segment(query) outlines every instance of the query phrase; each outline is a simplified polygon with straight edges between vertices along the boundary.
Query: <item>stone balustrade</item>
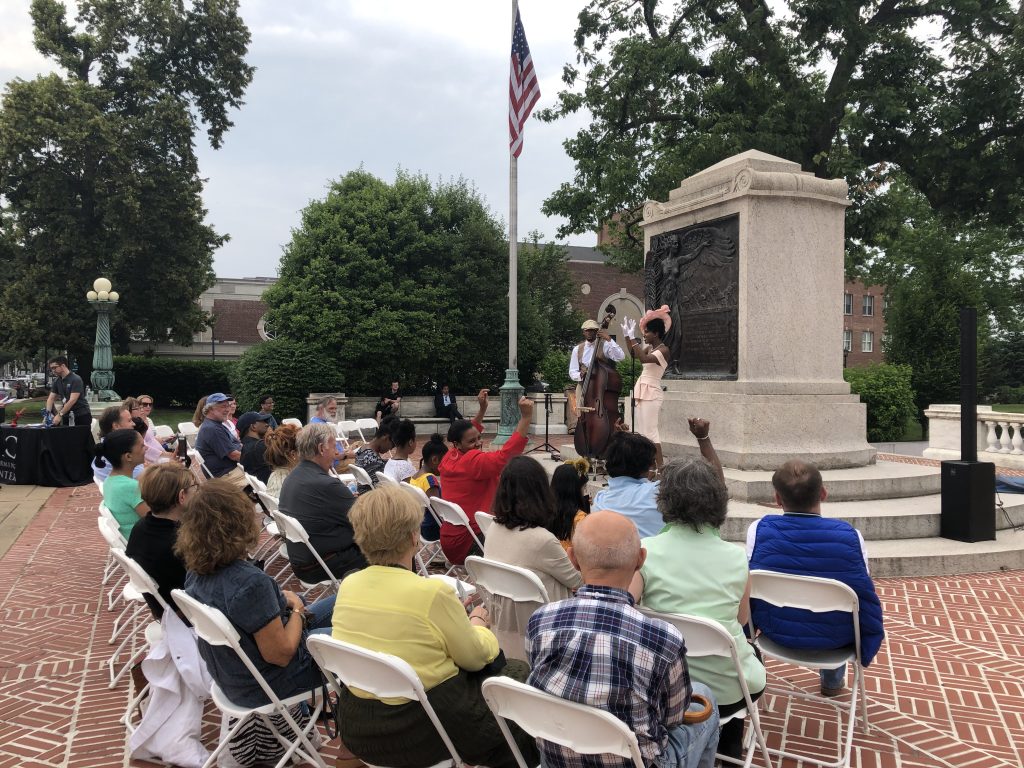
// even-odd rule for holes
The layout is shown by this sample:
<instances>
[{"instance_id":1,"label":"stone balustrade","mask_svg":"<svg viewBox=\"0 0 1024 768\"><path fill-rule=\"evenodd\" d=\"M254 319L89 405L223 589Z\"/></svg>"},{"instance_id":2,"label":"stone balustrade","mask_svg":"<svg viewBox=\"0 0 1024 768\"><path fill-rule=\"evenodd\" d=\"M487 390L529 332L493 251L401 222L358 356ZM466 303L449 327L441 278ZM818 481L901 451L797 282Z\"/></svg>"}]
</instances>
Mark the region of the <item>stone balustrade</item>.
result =
<instances>
[{"instance_id":1,"label":"stone balustrade","mask_svg":"<svg viewBox=\"0 0 1024 768\"><path fill-rule=\"evenodd\" d=\"M978 406L976 433L978 460L991 462L1003 467L1024 469L1024 414L992 411L991 406ZM929 420L929 446L924 453L924 457L947 460L960 458L960 405L943 404L930 406L924 413Z\"/></svg>"}]
</instances>

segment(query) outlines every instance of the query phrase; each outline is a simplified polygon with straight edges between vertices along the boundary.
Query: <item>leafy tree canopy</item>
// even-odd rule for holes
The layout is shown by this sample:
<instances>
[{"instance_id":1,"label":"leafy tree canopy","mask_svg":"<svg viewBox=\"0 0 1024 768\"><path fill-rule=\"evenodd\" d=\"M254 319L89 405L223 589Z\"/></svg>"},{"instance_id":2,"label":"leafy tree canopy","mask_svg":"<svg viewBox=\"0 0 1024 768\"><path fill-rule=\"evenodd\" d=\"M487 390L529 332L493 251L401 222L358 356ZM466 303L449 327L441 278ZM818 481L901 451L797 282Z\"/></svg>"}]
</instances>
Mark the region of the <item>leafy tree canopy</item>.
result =
<instances>
[{"instance_id":1,"label":"leafy tree canopy","mask_svg":"<svg viewBox=\"0 0 1024 768\"><path fill-rule=\"evenodd\" d=\"M79 0L75 24L67 21L65 5L57 0L32 0L35 47L59 66L61 73L8 82L0 108L0 244L0 321L15 348L62 347L81 354L92 346L93 317L83 295L98 275L110 278L121 297L113 331L116 342L123 346L131 335L188 343L207 320L194 301L213 282L212 253L225 239L206 224L193 140L201 123L213 147L219 147L254 70L244 62L250 34L237 13L237 0L162 2L155 0Z\"/></svg>"},{"instance_id":2,"label":"leafy tree canopy","mask_svg":"<svg viewBox=\"0 0 1024 768\"><path fill-rule=\"evenodd\" d=\"M538 114L549 122L586 109L593 120L565 145L576 166L575 180L562 186L545 202L545 212L568 219L559 235L594 231L617 215L621 247L613 254L623 267L638 267L642 237L635 226L647 198L663 199L684 178L734 153L755 148L790 159L821 177L846 177L856 205L877 191L869 170L884 164L898 168L934 211L961 219L980 217L993 224L1013 223L1023 209L1019 183L1024 167L1024 110L1020 97L1024 76L1024 18L1009 0L796 0L770 4L765 0L591 0L580 14L576 38L577 60L563 69L564 89L555 106ZM871 245L871 230L861 231L855 206L848 222L848 234Z\"/></svg>"},{"instance_id":3,"label":"leafy tree canopy","mask_svg":"<svg viewBox=\"0 0 1024 768\"><path fill-rule=\"evenodd\" d=\"M395 376L411 391L425 390L431 382L448 381L457 392L501 384L507 361L507 242L501 226L469 183L461 179L432 185L426 177L400 171L391 185L360 169L333 182L325 199L312 202L302 213L302 219L282 257L278 282L263 294L277 338L315 346L340 364L348 394L376 394ZM569 285L561 249L539 245L521 248L520 281L520 372L528 382L548 346L561 338L573 315L568 307Z\"/></svg>"}]
</instances>

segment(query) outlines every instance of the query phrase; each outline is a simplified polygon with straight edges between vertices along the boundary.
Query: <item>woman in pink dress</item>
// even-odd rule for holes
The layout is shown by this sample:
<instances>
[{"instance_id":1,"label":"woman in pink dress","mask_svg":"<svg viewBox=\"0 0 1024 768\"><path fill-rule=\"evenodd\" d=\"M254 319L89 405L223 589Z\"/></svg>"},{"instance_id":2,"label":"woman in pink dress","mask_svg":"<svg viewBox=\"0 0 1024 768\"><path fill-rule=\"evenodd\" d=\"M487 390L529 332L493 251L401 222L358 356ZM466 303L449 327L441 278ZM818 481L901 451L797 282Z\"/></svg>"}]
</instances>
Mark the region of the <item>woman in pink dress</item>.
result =
<instances>
[{"instance_id":1,"label":"woman in pink dress","mask_svg":"<svg viewBox=\"0 0 1024 768\"><path fill-rule=\"evenodd\" d=\"M643 336L643 342L631 337L635 332L635 324L625 322L622 327L631 356L643 363L643 369L634 386L635 413L634 430L654 442L656 447L656 467L660 473L663 463L663 457L659 429L659 419L663 396L661 380L668 364L669 351L663 341L671 326L669 307L664 305L658 309L647 311L638 325Z\"/></svg>"}]
</instances>

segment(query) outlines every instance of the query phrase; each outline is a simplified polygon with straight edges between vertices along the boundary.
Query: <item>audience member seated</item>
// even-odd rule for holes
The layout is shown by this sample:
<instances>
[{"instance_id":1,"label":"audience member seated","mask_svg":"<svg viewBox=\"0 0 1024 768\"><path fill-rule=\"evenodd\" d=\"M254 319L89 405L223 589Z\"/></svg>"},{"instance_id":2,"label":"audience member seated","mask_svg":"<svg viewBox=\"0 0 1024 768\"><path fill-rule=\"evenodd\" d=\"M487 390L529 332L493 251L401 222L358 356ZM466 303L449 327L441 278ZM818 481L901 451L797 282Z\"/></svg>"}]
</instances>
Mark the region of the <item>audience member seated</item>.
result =
<instances>
[{"instance_id":1,"label":"audience member seated","mask_svg":"<svg viewBox=\"0 0 1024 768\"><path fill-rule=\"evenodd\" d=\"M582 572L584 584L575 597L541 607L528 622L527 649L531 670L528 683L552 695L604 710L623 721L635 733L646 764L658 768L712 768L718 739L718 716L711 691L702 683L690 681L684 641L677 629L664 621L648 618L635 609L628 588L635 573L644 565L645 553L635 526L627 517L601 509L579 523L569 555ZM589 768L623 768L622 758L596 755L583 759L566 747L541 741L543 764L552 768L585 765Z\"/></svg>"},{"instance_id":2,"label":"audience member seated","mask_svg":"<svg viewBox=\"0 0 1024 768\"><path fill-rule=\"evenodd\" d=\"M463 418L457 407L457 402L455 398L450 392L448 384L443 384L434 396L434 402L435 416L438 418L446 418L450 421L458 420Z\"/></svg>"},{"instance_id":3,"label":"audience member seated","mask_svg":"<svg viewBox=\"0 0 1024 768\"><path fill-rule=\"evenodd\" d=\"M151 395L141 394L134 397L141 409L143 418L145 419L150 430L154 430L156 426L151 416L154 405L154 399Z\"/></svg>"},{"instance_id":4,"label":"audience member seated","mask_svg":"<svg viewBox=\"0 0 1024 768\"><path fill-rule=\"evenodd\" d=\"M281 590L271 576L247 560L247 554L259 541L260 529L250 501L241 490L226 480L210 480L193 491L186 503L175 547L188 568L185 591L196 600L221 611L239 634L239 644L277 696L284 699L319 688L322 684L321 672L306 649L305 639L310 631L329 632L335 599L333 595L307 606L296 593ZM268 697L230 646L212 646L200 639L198 647L211 675L230 701L243 706L255 707L269 703ZM280 748L274 738L262 739L257 728L244 729L231 748L232 755L268 752ZM298 706L294 711L301 725L306 719ZM250 765L269 758L262 754L256 754Z\"/></svg>"},{"instance_id":5,"label":"audience member seated","mask_svg":"<svg viewBox=\"0 0 1024 768\"><path fill-rule=\"evenodd\" d=\"M202 397L198 402L192 418L192 422L197 428L202 426L205 416L205 409L207 397Z\"/></svg>"},{"instance_id":6,"label":"audience member seated","mask_svg":"<svg viewBox=\"0 0 1024 768\"><path fill-rule=\"evenodd\" d=\"M505 665L484 607L476 607L468 617L453 588L439 580L420 577L414 570L413 557L418 549L422 510L412 497L400 488L383 486L358 498L351 516L357 542L371 565L342 582L335 607L333 637L368 649L397 656L410 664L417 673L438 716L461 756L468 764L502 768L516 768L516 763L479 690L485 677L503 673L523 681L527 671L521 661ZM377 700L362 692L343 689L339 702L339 730L346 747L367 763L402 768L425 768L448 758L448 753L418 702ZM530 766L538 764L534 740L512 726L518 743Z\"/></svg>"},{"instance_id":7,"label":"audience member seated","mask_svg":"<svg viewBox=\"0 0 1024 768\"><path fill-rule=\"evenodd\" d=\"M642 598L643 605L659 612L691 614L716 621L734 637L748 691L755 700L763 693L766 682L765 670L745 636L743 628L749 620L749 575L745 556L739 548L720 537L719 529L726 519L728 495L724 482L711 464L702 457L673 460L664 466L657 502L666 526L661 533L642 542L647 551L646 562L634 582L633 595ZM690 659L690 677L709 686L717 699L720 718L725 718L746 706L731 658L708 656ZM736 718L722 727L719 740L719 753L741 759L745 718Z\"/></svg>"},{"instance_id":8,"label":"audience member seated","mask_svg":"<svg viewBox=\"0 0 1024 768\"><path fill-rule=\"evenodd\" d=\"M284 481L298 462L298 456L296 448L296 438L300 429L291 424L283 424L267 434L264 440L265 446L264 458L272 471L266 483L267 487L267 493L276 498L280 496L280 492Z\"/></svg>"},{"instance_id":9,"label":"audience member seated","mask_svg":"<svg viewBox=\"0 0 1024 768\"><path fill-rule=\"evenodd\" d=\"M611 510L626 516L634 522L642 538L654 536L662 529L663 523L656 501L658 482L647 479L654 466L656 455L656 446L651 440L637 433L616 432L609 441L605 455L605 463L609 478L607 487L596 494L593 504L594 508Z\"/></svg>"},{"instance_id":10,"label":"audience member seated","mask_svg":"<svg viewBox=\"0 0 1024 768\"><path fill-rule=\"evenodd\" d=\"M137 562L156 581L160 596L170 605L174 605L170 592L184 587L186 572L184 563L174 550L184 504L198 484L190 471L177 462L168 462L146 469L138 485L142 499L149 508L149 512L135 524L128 539L126 554ZM155 599L147 594L145 598L156 619L162 618L163 609Z\"/></svg>"},{"instance_id":11,"label":"audience member seated","mask_svg":"<svg viewBox=\"0 0 1024 768\"><path fill-rule=\"evenodd\" d=\"M403 419L393 426L390 432L391 441L393 446L392 455L387 461L383 470L384 474L400 482L407 480L416 474L416 469L408 457L415 452L417 446L415 425L410 419Z\"/></svg>"},{"instance_id":12,"label":"audience member seated","mask_svg":"<svg viewBox=\"0 0 1024 768\"><path fill-rule=\"evenodd\" d=\"M272 415L262 412L250 412L245 413L239 418L237 426L241 439L242 445L240 461L245 472L256 477L265 484L269 480L271 469L265 458L266 443L265 438L270 427L269 423Z\"/></svg>"},{"instance_id":13,"label":"audience member seated","mask_svg":"<svg viewBox=\"0 0 1024 768\"><path fill-rule=\"evenodd\" d=\"M129 430L135 428L129 410L121 406L112 406L105 409L98 420L100 436L100 443L115 429ZM91 464L94 480L101 484L110 476L112 465L105 461L101 463L98 456ZM144 464L139 464L133 471L133 476L137 477L142 471Z\"/></svg>"},{"instance_id":14,"label":"audience member seated","mask_svg":"<svg viewBox=\"0 0 1024 768\"><path fill-rule=\"evenodd\" d=\"M571 542L571 536L577 524L590 512L590 499L586 491L588 480L586 472L582 472L574 463L566 462L555 469L551 481L551 489L554 497L555 509L554 519L549 529L559 540L563 548L567 551Z\"/></svg>"},{"instance_id":15,"label":"audience member seated","mask_svg":"<svg viewBox=\"0 0 1024 768\"><path fill-rule=\"evenodd\" d=\"M150 409L146 408L138 398L127 397L122 405L129 410L133 421L137 419L142 422L143 429L135 427L143 437L144 443L144 463L148 465L157 463L160 459L169 460L174 459L174 454L164 449L155 435L155 431L151 426L147 417Z\"/></svg>"},{"instance_id":16,"label":"audience member seated","mask_svg":"<svg viewBox=\"0 0 1024 768\"><path fill-rule=\"evenodd\" d=\"M365 470L369 474L374 488L378 483L377 472L383 471L388 461L382 456L393 448L391 432L398 423L397 417L389 416L380 421L375 435L367 444L357 449L355 453L355 464ZM359 491L364 492L371 489L360 485Z\"/></svg>"},{"instance_id":17,"label":"audience member seated","mask_svg":"<svg viewBox=\"0 0 1024 768\"><path fill-rule=\"evenodd\" d=\"M439 466L447 451L443 438L438 434L433 434L421 450L420 470L408 482L421 489L429 497L442 497L439 474ZM425 510L421 532L424 538L430 541L437 541L440 535L440 527L432 513Z\"/></svg>"},{"instance_id":18,"label":"audience member seated","mask_svg":"<svg viewBox=\"0 0 1024 768\"><path fill-rule=\"evenodd\" d=\"M126 540L137 521L148 512L148 507L143 500L139 492L139 483L133 476L133 471L136 466L142 464L144 448L143 439L134 429L115 429L96 447L97 464L109 463L111 467L110 474L103 483L102 492L104 504L118 522L121 534Z\"/></svg>"},{"instance_id":19,"label":"audience member seated","mask_svg":"<svg viewBox=\"0 0 1024 768\"><path fill-rule=\"evenodd\" d=\"M221 393L215 393L208 396L204 408L205 417L197 435L195 448L201 456L206 467L215 478L224 478L241 488L247 487L248 483L243 472L238 466L241 455L241 443L233 438L225 426L233 407L229 397Z\"/></svg>"},{"instance_id":20,"label":"audience member seated","mask_svg":"<svg viewBox=\"0 0 1024 768\"><path fill-rule=\"evenodd\" d=\"M862 663L865 667L872 662L884 638L882 610L870 573L862 534L845 521L821 516L821 503L828 497L820 472L812 463L792 459L777 469L772 478L776 503L784 509L782 515L767 515L749 526L747 537L747 550L750 570L769 570L838 580L852 588L858 596ZM835 649L854 645L854 635L847 613L816 613L794 608L778 608L757 600L751 600L753 624L769 638L785 646L804 649ZM822 670L820 674L821 695L838 697L845 688L846 670L844 666L833 670Z\"/></svg>"},{"instance_id":21,"label":"audience member seated","mask_svg":"<svg viewBox=\"0 0 1024 768\"><path fill-rule=\"evenodd\" d=\"M259 408L259 412L269 415L268 423L271 430L275 429L279 426L277 421L273 414L275 403L272 395L266 394L260 397L258 401Z\"/></svg>"},{"instance_id":22,"label":"audience member seated","mask_svg":"<svg viewBox=\"0 0 1024 768\"><path fill-rule=\"evenodd\" d=\"M350 490L327 471L332 467L337 455L334 428L329 424L311 423L301 430L295 440L299 462L284 481L279 498L279 507L282 512L296 518L306 529L312 545L324 560L334 576L340 578L350 571L365 567L366 561L354 541L349 515L354 499ZM303 543L287 542L288 554L294 573L306 582L316 582L329 578Z\"/></svg>"},{"instance_id":23,"label":"audience member seated","mask_svg":"<svg viewBox=\"0 0 1024 768\"><path fill-rule=\"evenodd\" d=\"M549 529L554 519L555 507L546 472L536 460L525 456L512 457L501 474L492 508L495 519L484 543L484 556L492 560L528 569L539 577L551 601L563 600L582 584L582 578L578 570L573 566L558 539ZM509 598L493 595L490 600L493 628L506 655L511 658L525 658L524 644L527 622L537 606L532 603L516 603Z\"/></svg>"},{"instance_id":24,"label":"audience member seated","mask_svg":"<svg viewBox=\"0 0 1024 768\"><path fill-rule=\"evenodd\" d=\"M487 390L483 389L477 394L478 412L473 421L459 420L452 423L446 436L451 447L440 463L439 469L445 499L459 505L466 512L471 526L478 536L482 537L475 519L475 512L491 510L500 473L511 458L523 452L533 411L533 401L525 397L519 399L520 419L514 432L499 450L491 452L482 451L483 420L489 403ZM472 537L465 528L444 522L441 529L441 543L445 556L451 563L461 565L475 547Z\"/></svg>"},{"instance_id":25,"label":"audience member seated","mask_svg":"<svg viewBox=\"0 0 1024 768\"><path fill-rule=\"evenodd\" d=\"M400 389L400 384L398 380L391 382L390 388L385 389L375 407L375 418L379 425L383 419L389 416L398 416L400 410L402 395Z\"/></svg>"},{"instance_id":26,"label":"audience member seated","mask_svg":"<svg viewBox=\"0 0 1024 768\"><path fill-rule=\"evenodd\" d=\"M337 401L335 397L329 395L320 398L316 405L315 414L309 421L309 423L329 423L334 424L337 420Z\"/></svg>"}]
</instances>

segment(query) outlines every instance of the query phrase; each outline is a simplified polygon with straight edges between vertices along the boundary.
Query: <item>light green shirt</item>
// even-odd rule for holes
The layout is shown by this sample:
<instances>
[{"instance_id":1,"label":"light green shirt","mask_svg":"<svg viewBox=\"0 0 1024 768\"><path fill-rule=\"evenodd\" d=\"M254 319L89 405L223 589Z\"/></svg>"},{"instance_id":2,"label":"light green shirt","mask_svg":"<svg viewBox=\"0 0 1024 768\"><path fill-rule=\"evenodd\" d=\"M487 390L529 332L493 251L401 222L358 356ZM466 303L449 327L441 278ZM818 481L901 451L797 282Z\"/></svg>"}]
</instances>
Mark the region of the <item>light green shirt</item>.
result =
<instances>
[{"instance_id":1,"label":"light green shirt","mask_svg":"<svg viewBox=\"0 0 1024 768\"><path fill-rule=\"evenodd\" d=\"M706 529L700 533L685 525L670 524L657 536L643 539L643 545L647 550L647 558L641 572L644 579L643 606L659 612L690 614L718 621L735 638L740 662L750 693L761 691L766 685L765 669L746 640L737 616L748 578L748 564L743 548L721 540L717 530ZM710 686L719 705L736 703L743 698L731 659L715 656L686 658L691 678Z\"/></svg>"},{"instance_id":2,"label":"light green shirt","mask_svg":"<svg viewBox=\"0 0 1024 768\"><path fill-rule=\"evenodd\" d=\"M141 519L135 509L142 501L137 480L119 475L111 475L104 481L102 491L105 506L113 515L119 524L120 533L127 539L136 522Z\"/></svg>"}]
</instances>

